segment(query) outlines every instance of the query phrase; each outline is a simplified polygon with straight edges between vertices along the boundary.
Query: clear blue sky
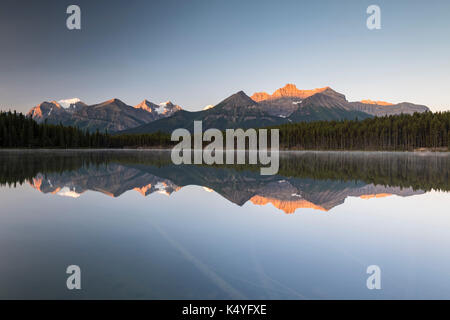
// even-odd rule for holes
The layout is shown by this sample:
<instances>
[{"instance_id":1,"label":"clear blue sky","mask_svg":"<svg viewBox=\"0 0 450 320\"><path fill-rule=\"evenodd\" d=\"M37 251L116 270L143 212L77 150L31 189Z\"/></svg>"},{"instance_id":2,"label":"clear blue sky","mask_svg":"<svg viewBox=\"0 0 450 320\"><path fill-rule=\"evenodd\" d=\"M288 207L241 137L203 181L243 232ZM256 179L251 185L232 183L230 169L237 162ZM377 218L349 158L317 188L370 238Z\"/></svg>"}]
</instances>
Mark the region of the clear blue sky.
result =
<instances>
[{"instance_id":1,"label":"clear blue sky","mask_svg":"<svg viewBox=\"0 0 450 320\"><path fill-rule=\"evenodd\" d=\"M34 1L2 0L0 4L0 107L24 111L45 100L56 100L77 97L90 104L116 97L133 106L145 98L157 103L170 100L190 110L198 110L209 104L215 104L232 93L243 90L250 95L257 91L271 92L289 82L303 89L327 86L345 94L349 100L374 99L395 102L407 101L429 105L433 110L450 110L450 1L390 1L372 0L338 1L228 0L100 1L61 0L55 1ZM82 31L69 31L66 27L66 7L71 4L79 4L82 12ZM366 9L371 3L381 6L382 30L369 31L366 27Z\"/></svg>"}]
</instances>

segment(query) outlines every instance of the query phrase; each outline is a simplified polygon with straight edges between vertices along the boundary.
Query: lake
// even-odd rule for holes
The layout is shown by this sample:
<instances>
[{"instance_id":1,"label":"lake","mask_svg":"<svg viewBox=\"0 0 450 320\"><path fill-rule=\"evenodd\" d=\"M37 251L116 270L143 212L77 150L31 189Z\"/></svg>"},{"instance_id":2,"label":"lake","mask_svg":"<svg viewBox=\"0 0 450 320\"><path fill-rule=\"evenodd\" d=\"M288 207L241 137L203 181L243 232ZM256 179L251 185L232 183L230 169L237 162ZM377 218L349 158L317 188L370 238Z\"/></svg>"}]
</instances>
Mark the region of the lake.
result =
<instances>
[{"instance_id":1,"label":"lake","mask_svg":"<svg viewBox=\"0 0 450 320\"><path fill-rule=\"evenodd\" d=\"M97 150L87 151L5 150L0 152L0 299L419 299L450 298L450 181L450 153L320 152L282 152L278 175L262 176L256 166L173 165L168 151L141 151ZM66 267L77 264L81 270L81 290L68 290ZM366 283L368 278L367 268L373 265L379 266L381 288L369 290Z\"/></svg>"}]
</instances>

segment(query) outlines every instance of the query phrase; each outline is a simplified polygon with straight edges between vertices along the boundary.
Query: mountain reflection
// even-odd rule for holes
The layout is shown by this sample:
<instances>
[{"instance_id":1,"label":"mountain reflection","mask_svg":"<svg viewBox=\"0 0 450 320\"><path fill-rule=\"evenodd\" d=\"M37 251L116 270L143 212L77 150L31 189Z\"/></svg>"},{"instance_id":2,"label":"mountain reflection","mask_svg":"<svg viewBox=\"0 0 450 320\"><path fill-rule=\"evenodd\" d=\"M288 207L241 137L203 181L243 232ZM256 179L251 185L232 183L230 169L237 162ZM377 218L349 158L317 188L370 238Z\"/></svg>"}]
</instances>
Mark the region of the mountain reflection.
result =
<instances>
[{"instance_id":1,"label":"mountain reflection","mask_svg":"<svg viewBox=\"0 0 450 320\"><path fill-rule=\"evenodd\" d=\"M188 185L204 186L205 191L214 191L233 203L241 206L249 201L256 205L271 204L286 213L292 213L301 208L310 208L323 211L327 211L343 203L347 197L360 197L366 199L391 195L406 196L421 194L433 189L445 191L449 191L450 156L446 153L439 154L387 153L313 152L281 153L279 175L269 176L260 176L258 167L245 165L226 166L188 165L175 166L170 159L170 152L163 151L5 151L0 153L0 184L14 187L18 184L28 183L40 192L76 198L80 197L85 191L96 191L112 197L118 197L128 191L132 190L146 196L155 193L171 194Z\"/></svg>"}]
</instances>

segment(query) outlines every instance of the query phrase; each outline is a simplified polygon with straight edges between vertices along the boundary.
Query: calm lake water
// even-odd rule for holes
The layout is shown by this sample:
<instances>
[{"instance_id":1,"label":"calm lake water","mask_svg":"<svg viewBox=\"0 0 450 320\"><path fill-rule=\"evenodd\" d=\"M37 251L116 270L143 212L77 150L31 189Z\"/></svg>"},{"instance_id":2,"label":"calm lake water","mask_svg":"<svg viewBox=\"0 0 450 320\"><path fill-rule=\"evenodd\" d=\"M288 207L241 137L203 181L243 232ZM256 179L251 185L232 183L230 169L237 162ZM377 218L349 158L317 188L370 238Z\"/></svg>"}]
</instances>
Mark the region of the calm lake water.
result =
<instances>
[{"instance_id":1,"label":"calm lake water","mask_svg":"<svg viewBox=\"0 0 450 320\"><path fill-rule=\"evenodd\" d=\"M450 154L315 152L282 153L279 175L262 177L254 166L176 166L171 163L169 152L144 151L0 151L0 299L86 299L329 299L359 299L450 298ZM70 264L81 267L81 290L68 290L66 269ZM368 290L366 268L375 264L381 268L381 290Z\"/></svg>"}]
</instances>

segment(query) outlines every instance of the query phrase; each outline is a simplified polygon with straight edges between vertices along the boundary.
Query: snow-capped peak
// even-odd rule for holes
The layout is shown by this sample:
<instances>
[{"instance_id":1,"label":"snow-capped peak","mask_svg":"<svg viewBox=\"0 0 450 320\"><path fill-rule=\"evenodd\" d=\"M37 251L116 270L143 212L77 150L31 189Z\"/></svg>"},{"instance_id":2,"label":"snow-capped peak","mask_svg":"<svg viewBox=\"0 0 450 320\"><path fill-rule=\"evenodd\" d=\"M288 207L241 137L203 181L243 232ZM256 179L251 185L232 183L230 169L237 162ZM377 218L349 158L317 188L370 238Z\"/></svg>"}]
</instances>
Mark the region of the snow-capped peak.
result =
<instances>
[{"instance_id":1,"label":"snow-capped peak","mask_svg":"<svg viewBox=\"0 0 450 320\"><path fill-rule=\"evenodd\" d=\"M167 102L160 103L158 104L162 107L165 107L170 104L171 104L171 101L165 101Z\"/></svg>"},{"instance_id":2,"label":"snow-capped peak","mask_svg":"<svg viewBox=\"0 0 450 320\"><path fill-rule=\"evenodd\" d=\"M171 101L167 101L165 102L157 104L159 105L159 108L155 109L155 111L159 114L165 114L171 111L170 109L172 109L173 105Z\"/></svg>"},{"instance_id":3,"label":"snow-capped peak","mask_svg":"<svg viewBox=\"0 0 450 320\"><path fill-rule=\"evenodd\" d=\"M212 105L207 105L207 106L203 108L203 110L207 110L215 107Z\"/></svg>"},{"instance_id":4,"label":"snow-capped peak","mask_svg":"<svg viewBox=\"0 0 450 320\"><path fill-rule=\"evenodd\" d=\"M70 98L72 99L67 99L59 100L58 103L64 108L69 108L70 106L71 105L76 103L81 102L81 100L77 98Z\"/></svg>"},{"instance_id":5,"label":"snow-capped peak","mask_svg":"<svg viewBox=\"0 0 450 320\"><path fill-rule=\"evenodd\" d=\"M166 111L166 105L162 104L159 104L159 107L154 110L159 114L164 114Z\"/></svg>"}]
</instances>

